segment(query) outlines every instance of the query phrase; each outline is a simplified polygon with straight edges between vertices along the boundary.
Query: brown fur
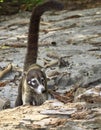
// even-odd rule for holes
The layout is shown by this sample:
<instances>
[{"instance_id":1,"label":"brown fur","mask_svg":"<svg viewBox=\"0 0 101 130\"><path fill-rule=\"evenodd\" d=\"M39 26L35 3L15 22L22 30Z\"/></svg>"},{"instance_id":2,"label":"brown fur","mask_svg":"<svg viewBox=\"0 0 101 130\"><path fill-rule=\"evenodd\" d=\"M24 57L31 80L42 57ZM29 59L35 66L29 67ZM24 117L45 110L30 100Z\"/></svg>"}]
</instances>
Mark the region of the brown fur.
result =
<instances>
[{"instance_id":1,"label":"brown fur","mask_svg":"<svg viewBox=\"0 0 101 130\"><path fill-rule=\"evenodd\" d=\"M18 94L15 104L15 106L19 106L23 104L23 98L25 103L25 104L29 104L32 105L34 101L34 105L41 105L47 98L47 82L46 78L45 73L41 71L41 67L38 65L36 65L38 50L38 40L39 30L40 18L42 14L46 11L53 10L51 9L57 10L61 10L63 7L63 5L59 2L55 0L50 0L42 4L37 6L37 7L33 9L32 14L30 21L29 31L28 38L27 54L26 55L24 67L24 74L21 80L18 90ZM28 77L29 79L31 75L37 76L37 74L40 78L40 76L44 76L45 78L45 83L44 85L45 89L45 93L39 94L36 93L30 89L30 88L26 81Z\"/></svg>"}]
</instances>

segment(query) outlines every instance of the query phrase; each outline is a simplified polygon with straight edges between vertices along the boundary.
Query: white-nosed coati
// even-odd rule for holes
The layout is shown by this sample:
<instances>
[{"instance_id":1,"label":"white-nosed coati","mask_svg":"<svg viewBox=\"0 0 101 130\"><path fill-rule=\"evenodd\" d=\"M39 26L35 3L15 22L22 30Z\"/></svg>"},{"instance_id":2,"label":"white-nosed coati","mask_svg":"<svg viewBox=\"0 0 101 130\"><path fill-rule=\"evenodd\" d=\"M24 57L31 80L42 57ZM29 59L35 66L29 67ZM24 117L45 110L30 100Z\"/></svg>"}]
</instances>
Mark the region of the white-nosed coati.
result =
<instances>
[{"instance_id":1,"label":"white-nosed coati","mask_svg":"<svg viewBox=\"0 0 101 130\"><path fill-rule=\"evenodd\" d=\"M15 104L15 106L26 105L41 105L47 98L47 82L45 73L42 71L40 66L36 64L38 49L38 40L39 30L40 18L42 14L46 11L53 10L51 9L57 10L61 10L63 9L63 5L59 2L55 0L50 0L46 2L37 6L33 9L32 14L30 21L29 32L28 37L28 41L27 52L24 65L24 73L19 86L18 91L18 95Z\"/></svg>"}]
</instances>

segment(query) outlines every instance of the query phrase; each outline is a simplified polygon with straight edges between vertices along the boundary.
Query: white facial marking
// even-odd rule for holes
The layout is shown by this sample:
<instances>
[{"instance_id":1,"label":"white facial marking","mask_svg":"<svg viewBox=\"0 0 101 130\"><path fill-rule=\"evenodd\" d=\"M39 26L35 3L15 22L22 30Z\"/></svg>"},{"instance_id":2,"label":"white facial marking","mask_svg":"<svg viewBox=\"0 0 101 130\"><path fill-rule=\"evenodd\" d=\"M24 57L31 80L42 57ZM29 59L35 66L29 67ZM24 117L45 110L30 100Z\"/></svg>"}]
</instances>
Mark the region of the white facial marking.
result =
<instances>
[{"instance_id":1,"label":"white facial marking","mask_svg":"<svg viewBox=\"0 0 101 130\"><path fill-rule=\"evenodd\" d=\"M38 94L41 94L43 90L44 92L45 88L42 84L39 84L38 88L34 90L36 91L35 92Z\"/></svg>"},{"instance_id":2,"label":"white facial marking","mask_svg":"<svg viewBox=\"0 0 101 130\"><path fill-rule=\"evenodd\" d=\"M36 78L32 78L31 81L33 81L38 80Z\"/></svg>"},{"instance_id":3,"label":"white facial marking","mask_svg":"<svg viewBox=\"0 0 101 130\"><path fill-rule=\"evenodd\" d=\"M34 82L31 83L33 87L35 84Z\"/></svg>"},{"instance_id":4,"label":"white facial marking","mask_svg":"<svg viewBox=\"0 0 101 130\"><path fill-rule=\"evenodd\" d=\"M29 82L28 80L28 84L34 86L35 84L34 80L35 81L39 81L35 78L32 78ZM32 86L31 88L33 88Z\"/></svg>"},{"instance_id":5,"label":"white facial marking","mask_svg":"<svg viewBox=\"0 0 101 130\"><path fill-rule=\"evenodd\" d=\"M32 81L28 81L28 84L32 83L30 82Z\"/></svg>"}]
</instances>

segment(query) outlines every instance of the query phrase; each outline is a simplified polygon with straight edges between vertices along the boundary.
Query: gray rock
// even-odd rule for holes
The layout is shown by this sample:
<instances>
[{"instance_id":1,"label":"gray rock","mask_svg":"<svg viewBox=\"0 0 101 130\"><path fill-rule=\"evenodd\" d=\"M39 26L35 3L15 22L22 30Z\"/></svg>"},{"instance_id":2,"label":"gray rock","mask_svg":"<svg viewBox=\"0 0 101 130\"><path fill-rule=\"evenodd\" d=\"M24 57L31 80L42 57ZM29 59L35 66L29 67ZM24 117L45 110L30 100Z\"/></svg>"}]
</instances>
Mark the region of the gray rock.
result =
<instances>
[{"instance_id":1,"label":"gray rock","mask_svg":"<svg viewBox=\"0 0 101 130\"><path fill-rule=\"evenodd\" d=\"M5 98L0 98L0 110L1 110L5 109L10 108L10 100L9 100Z\"/></svg>"}]
</instances>

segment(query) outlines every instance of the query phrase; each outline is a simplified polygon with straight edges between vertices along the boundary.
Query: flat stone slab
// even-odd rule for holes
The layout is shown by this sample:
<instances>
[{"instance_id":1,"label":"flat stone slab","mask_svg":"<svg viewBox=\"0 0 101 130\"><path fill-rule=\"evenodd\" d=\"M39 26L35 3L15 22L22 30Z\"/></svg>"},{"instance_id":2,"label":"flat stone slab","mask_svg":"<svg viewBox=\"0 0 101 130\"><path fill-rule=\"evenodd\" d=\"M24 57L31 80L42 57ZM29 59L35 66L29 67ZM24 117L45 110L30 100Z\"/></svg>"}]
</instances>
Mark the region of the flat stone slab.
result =
<instances>
[{"instance_id":1,"label":"flat stone slab","mask_svg":"<svg viewBox=\"0 0 101 130\"><path fill-rule=\"evenodd\" d=\"M74 130L91 130L96 128L99 130L100 130L101 126L100 121L101 123L101 116L98 115L101 115L101 109L99 108L93 108L97 106L96 104L90 105L92 104L86 104L85 102L81 102L64 104L56 100L49 100L51 101L46 101L43 105L39 106L23 106L11 109L4 110L0 112L0 129L5 130L20 130L18 129L25 130L25 129L32 130L37 130L41 129L50 130L67 130L65 129ZM93 109L91 109L92 107Z\"/></svg>"}]
</instances>

